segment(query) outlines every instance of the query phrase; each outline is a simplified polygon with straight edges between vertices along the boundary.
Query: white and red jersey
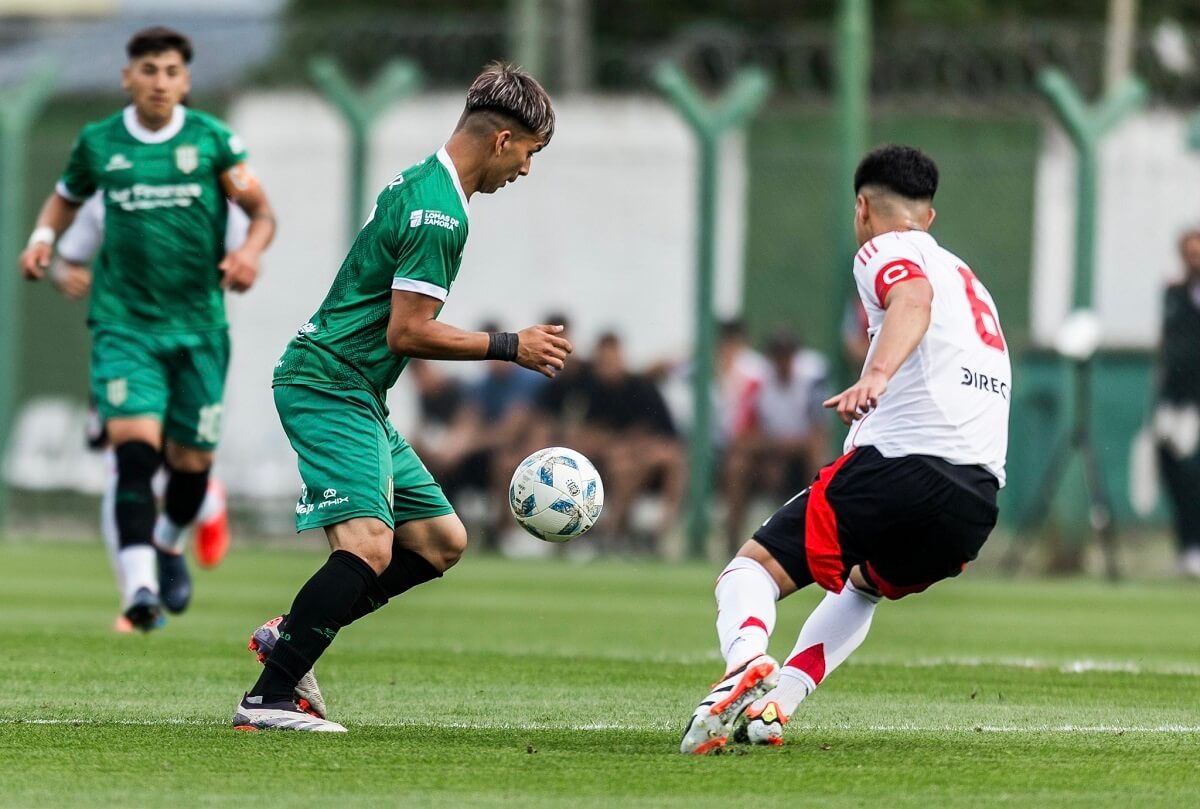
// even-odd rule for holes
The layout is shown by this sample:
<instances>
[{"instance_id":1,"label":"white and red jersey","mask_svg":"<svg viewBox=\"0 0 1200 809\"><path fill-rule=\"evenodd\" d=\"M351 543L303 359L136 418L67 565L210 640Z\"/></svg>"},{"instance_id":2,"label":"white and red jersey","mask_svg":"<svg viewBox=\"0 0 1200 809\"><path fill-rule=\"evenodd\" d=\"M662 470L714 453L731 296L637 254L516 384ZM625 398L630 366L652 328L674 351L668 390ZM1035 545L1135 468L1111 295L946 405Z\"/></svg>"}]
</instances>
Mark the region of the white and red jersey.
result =
<instances>
[{"instance_id":1,"label":"white and red jersey","mask_svg":"<svg viewBox=\"0 0 1200 809\"><path fill-rule=\"evenodd\" d=\"M893 286L915 278L926 278L934 290L929 328L918 346L892 377L876 409L852 426L843 447L846 452L856 446L873 446L885 457L929 454L952 463L985 466L1004 486L1009 410L1012 391L1010 359L993 298L964 261L943 248L926 231L893 231L868 240L855 256L853 269L858 291L867 313L872 346L867 357L868 366L884 319L886 299Z\"/></svg>"}]
</instances>

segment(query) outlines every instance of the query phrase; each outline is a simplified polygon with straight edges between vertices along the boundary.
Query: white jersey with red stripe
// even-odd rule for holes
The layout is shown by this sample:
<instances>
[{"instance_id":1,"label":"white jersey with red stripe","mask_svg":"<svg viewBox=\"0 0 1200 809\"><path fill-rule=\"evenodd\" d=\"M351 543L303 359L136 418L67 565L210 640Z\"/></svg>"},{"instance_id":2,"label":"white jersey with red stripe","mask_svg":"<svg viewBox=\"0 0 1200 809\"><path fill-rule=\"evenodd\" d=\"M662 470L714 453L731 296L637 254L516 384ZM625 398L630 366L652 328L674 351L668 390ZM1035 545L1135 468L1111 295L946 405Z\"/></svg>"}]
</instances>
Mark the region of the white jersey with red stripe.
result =
<instances>
[{"instance_id":1,"label":"white jersey with red stripe","mask_svg":"<svg viewBox=\"0 0 1200 809\"><path fill-rule=\"evenodd\" d=\"M926 232L914 230L885 233L866 242L855 256L853 269L859 293L867 313L872 347L867 357L868 366L884 316L887 296L894 286L915 278L926 278L934 290L929 328L916 349L894 374L876 409L853 425L845 441L844 452L858 446L873 446L885 457L932 455L953 463L985 466L1004 486L1011 384L1010 359L993 298L964 261L943 248Z\"/></svg>"}]
</instances>

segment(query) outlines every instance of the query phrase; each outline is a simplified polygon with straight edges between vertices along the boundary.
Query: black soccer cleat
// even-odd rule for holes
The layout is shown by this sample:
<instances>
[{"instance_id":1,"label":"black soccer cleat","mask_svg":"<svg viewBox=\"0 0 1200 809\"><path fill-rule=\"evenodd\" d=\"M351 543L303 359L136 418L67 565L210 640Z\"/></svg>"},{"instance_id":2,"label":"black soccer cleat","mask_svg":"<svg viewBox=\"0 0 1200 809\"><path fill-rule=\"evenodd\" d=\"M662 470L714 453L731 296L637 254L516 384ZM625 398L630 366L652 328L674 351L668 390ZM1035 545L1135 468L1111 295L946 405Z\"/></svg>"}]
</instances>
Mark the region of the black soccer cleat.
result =
<instances>
[{"instance_id":1,"label":"black soccer cleat","mask_svg":"<svg viewBox=\"0 0 1200 809\"><path fill-rule=\"evenodd\" d=\"M163 620L159 596L148 588L144 587L138 589L134 595L129 606L125 610L124 615L136 629L147 632L162 625Z\"/></svg>"},{"instance_id":2,"label":"black soccer cleat","mask_svg":"<svg viewBox=\"0 0 1200 809\"><path fill-rule=\"evenodd\" d=\"M168 611L174 614L182 613L188 607L192 593L192 584L184 555L168 553L156 547L159 585L162 604Z\"/></svg>"}]
</instances>

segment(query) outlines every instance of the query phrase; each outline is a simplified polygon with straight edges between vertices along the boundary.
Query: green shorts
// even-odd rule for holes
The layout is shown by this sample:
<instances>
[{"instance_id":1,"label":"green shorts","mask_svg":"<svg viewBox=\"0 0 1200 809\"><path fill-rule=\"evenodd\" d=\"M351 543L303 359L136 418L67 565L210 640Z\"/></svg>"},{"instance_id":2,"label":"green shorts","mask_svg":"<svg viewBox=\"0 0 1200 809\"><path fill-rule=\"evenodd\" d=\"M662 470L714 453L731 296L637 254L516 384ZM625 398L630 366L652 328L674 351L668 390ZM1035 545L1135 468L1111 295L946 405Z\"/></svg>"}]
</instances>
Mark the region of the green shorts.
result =
<instances>
[{"instance_id":1,"label":"green shorts","mask_svg":"<svg viewBox=\"0 0 1200 809\"><path fill-rule=\"evenodd\" d=\"M119 418L153 417L162 424L164 436L181 445L205 450L215 448L220 432L223 393L230 352L229 333L223 329L195 332L151 333L100 326L94 329L90 369L91 391L103 421Z\"/></svg>"},{"instance_id":2,"label":"green shorts","mask_svg":"<svg viewBox=\"0 0 1200 809\"><path fill-rule=\"evenodd\" d=\"M281 423L297 455L302 487L296 510L297 531L340 523L356 517L376 517L392 528L403 522L446 515L454 511L440 487L410 445L396 433L379 401L370 392L353 390L329 390L297 385L276 385L274 396Z\"/></svg>"}]
</instances>

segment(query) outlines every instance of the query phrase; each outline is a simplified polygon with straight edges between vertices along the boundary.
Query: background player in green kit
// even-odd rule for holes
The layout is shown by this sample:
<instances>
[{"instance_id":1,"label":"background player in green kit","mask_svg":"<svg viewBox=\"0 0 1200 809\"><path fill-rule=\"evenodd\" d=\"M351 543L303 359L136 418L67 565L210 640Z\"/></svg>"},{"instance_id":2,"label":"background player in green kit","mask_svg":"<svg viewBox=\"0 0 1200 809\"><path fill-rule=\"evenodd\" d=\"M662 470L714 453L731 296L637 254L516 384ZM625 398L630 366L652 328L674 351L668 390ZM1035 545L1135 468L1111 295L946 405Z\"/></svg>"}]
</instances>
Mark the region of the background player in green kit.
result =
<instances>
[{"instance_id":1,"label":"background player in green kit","mask_svg":"<svg viewBox=\"0 0 1200 809\"><path fill-rule=\"evenodd\" d=\"M190 87L191 44L183 34L161 27L138 31L127 44L128 61L121 82L133 102L121 112L83 128L60 182L43 207L19 266L26 279L40 280L49 264L55 240L72 223L79 205L99 189L104 195L107 232L95 266L88 320L92 332L91 387L117 458L116 507L125 614L134 625L146 631L159 623L161 605L177 613L186 608L192 590L180 548L182 530L195 518L206 491L219 429L229 345L223 290L248 290L257 278L259 258L274 234L274 220L264 193L245 164L246 153L239 140L218 119L182 106ZM228 196L252 219L244 244L234 251L224 252ZM162 516L158 515L150 480L164 460L169 473Z\"/></svg>"},{"instance_id":2,"label":"background player in green kit","mask_svg":"<svg viewBox=\"0 0 1200 809\"><path fill-rule=\"evenodd\" d=\"M532 156L551 140L555 118L548 95L530 75L508 65L492 64L471 85L459 123L443 149L395 177L381 193L317 313L301 327L277 364L274 380L275 399L281 422L298 456L303 487L296 509L297 530L323 526L333 553L300 590L287 614L256 630L251 643L266 665L260 678L238 706L232 721L236 729L346 730L324 719L324 706L311 675L312 666L342 627L386 604L389 599L438 576L456 563L468 543L465 528L413 449L392 428L383 398L411 358L453 360L506 359L553 377L572 348L557 325L532 326L517 334L467 332L436 320L458 272L468 229L468 200L473 193L491 193L529 172Z\"/></svg>"}]
</instances>

